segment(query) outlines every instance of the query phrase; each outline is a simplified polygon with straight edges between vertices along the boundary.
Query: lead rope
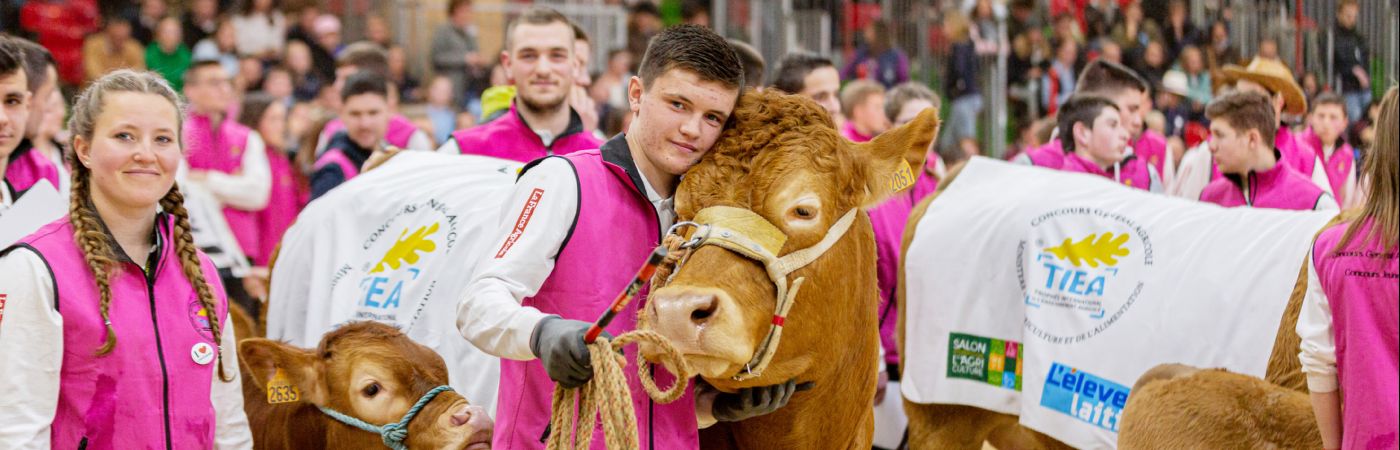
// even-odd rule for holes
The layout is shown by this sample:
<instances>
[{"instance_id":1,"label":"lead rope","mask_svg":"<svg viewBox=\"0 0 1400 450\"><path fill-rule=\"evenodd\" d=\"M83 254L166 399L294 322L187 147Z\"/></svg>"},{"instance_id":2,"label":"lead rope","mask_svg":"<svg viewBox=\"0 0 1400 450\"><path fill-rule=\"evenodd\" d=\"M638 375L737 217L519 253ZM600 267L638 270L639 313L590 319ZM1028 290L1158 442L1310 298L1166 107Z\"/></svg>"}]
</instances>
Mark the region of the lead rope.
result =
<instances>
[{"instance_id":1,"label":"lead rope","mask_svg":"<svg viewBox=\"0 0 1400 450\"><path fill-rule=\"evenodd\" d=\"M670 387L664 390L657 387L647 363L638 348L636 361L639 379L646 394L657 403L666 404L673 402L683 395L692 376L691 370L678 350L665 337L654 331L643 329L644 318L639 314L638 329L620 335L611 341L601 337L589 346L594 376L580 388L568 389L556 385L553 393L550 426L551 431L546 444L546 450L584 450L589 448L593 436L595 419L600 413L604 431L606 448L610 450L631 450L640 448L636 415L631 396L622 368L626 361L615 353L632 342L650 345L660 353L660 361L677 379ZM678 235L668 234L662 242L670 251L653 277L652 287L664 285L655 281L669 281L677 264L688 251L679 249L683 241Z\"/></svg>"}]
</instances>

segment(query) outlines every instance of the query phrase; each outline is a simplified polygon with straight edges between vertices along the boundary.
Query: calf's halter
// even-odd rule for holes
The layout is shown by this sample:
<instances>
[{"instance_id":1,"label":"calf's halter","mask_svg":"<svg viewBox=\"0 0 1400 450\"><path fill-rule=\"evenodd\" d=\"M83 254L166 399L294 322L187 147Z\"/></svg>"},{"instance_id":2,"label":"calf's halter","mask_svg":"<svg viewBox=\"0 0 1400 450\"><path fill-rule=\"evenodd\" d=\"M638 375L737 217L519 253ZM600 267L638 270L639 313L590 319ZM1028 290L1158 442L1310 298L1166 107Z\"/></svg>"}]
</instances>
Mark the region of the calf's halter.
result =
<instances>
[{"instance_id":1,"label":"calf's halter","mask_svg":"<svg viewBox=\"0 0 1400 450\"><path fill-rule=\"evenodd\" d=\"M453 390L450 386L444 385L435 388L424 394L406 413L400 421L380 426L376 426L324 406L317 406L323 413L344 424L372 433L380 435L383 442L387 447L396 450L404 450L408 448L405 443L408 432L408 425L419 412L440 393Z\"/></svg>"},{"instance_id":2,"label":"calf's halter","mask_svg":"<svg viewBox=\"0 0 1400 450\"><path fill-rule=\"evenodd\" d=\"M731 378L736 381L743 381L760 376L776 353L787 315L806 277L798 277L789 284L788 276L819 258L834 246L846 233L854 222L857 210L852 208L835 222L820 241L809 247L778 256L788 236L766 219L749 209L727 206L712 206L700 210L691 222L681 222L672 226L667 234L677 234L681 227L696 227L690 239L680 245L681 249L690 250L685 258L677 262L676 269L671 272L673 276L694 251L705 245L712 245L725 249L761 263L776 288L776 303L769 330L743 371Z\"/></svg>"}]
</instances>

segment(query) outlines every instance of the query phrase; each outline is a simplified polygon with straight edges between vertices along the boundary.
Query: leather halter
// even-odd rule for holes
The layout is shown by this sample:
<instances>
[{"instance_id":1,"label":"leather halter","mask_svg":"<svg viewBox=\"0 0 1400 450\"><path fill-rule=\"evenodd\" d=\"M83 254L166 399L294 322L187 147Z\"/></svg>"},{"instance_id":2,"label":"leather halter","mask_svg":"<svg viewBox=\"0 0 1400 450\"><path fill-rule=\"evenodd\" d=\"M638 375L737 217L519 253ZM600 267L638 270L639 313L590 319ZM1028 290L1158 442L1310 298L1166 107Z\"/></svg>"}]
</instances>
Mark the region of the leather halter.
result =
<instances>
[{"instance_id":1,"label":"leather halter","mask_svg":"<svg viewBox=\"0 0 1400 450\"><path fill-rule=\"evenodd\" d=\"M787 316L806 277L798 277L789 284L787 276L811 263L826 253L844 236L854 222L857 210L853 208L838 219L819 242L809 247L778 256L788 237L784 232L752 210L729 206L712 206L700 210L692 222L681 222L672 226L668 234L677 234L679 228L687 226L697 227L690 239L681 244L681 248L693 251L705 245L712 245L725 249L761 263L776 288L776 304L769 331L743 370L731 378L737 382L761 376L776 352ZM678 262L672 277L690 256Z\"/></svg>"}]
</instances>

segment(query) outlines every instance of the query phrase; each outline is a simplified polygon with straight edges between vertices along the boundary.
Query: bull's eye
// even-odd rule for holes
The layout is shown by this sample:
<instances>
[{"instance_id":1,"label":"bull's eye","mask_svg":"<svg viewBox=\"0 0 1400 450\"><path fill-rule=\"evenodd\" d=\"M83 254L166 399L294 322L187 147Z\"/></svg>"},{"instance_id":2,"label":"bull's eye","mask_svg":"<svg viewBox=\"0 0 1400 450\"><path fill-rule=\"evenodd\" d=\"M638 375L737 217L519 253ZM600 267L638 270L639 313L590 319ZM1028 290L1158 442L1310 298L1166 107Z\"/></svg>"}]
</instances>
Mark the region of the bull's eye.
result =
<instances>
[{"instance_id":1,"label":"bull's eye","mask_svg":"<svg viewBox=\"0 0 1400 450\"><path fill-rule=\"evenodd\" d=\"M376 382L371 384L367 386L362 390L363 394L367 397L373 397L377 395L381 390L380 384Z\"/></svg>"},{"instance_id":2,"label":"bull's eye","mask_svg":"<svg viewBox=\"0 0 1400 450\"><path fill-rule=\"evenodd\" d=\"M804 206L799 206L794 209L794 213L798 218L806 220L807 219L812 219L814 216L812 209Z\"/></svg>"}]
</instances>

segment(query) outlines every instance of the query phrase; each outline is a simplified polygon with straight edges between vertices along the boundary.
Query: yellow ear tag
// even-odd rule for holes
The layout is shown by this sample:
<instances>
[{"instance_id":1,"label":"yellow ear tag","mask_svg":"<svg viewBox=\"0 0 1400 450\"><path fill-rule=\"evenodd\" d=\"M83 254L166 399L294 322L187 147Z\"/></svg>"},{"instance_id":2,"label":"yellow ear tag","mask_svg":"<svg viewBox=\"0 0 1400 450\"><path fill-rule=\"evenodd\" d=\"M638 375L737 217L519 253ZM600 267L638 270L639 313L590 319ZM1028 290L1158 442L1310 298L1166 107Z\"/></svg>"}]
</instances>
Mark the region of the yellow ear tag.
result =
<instances>
[{"instance_id":1,"label":"yellow ear tag","mask_svg":"<svg viewBox=\"0 0 1400 450\"><path fill-rule=\"evenodd\" d=\"M915 176L909 163L905 160L901 160L899 167L895 172L889 175L888 186L890 192L896 192L906 188L915 183Z\"/></svg>"},{"instance_id":2,"label":"yellow ear tag","mask_svg":"<svg viewBox=\"0 0 1400 450\"><path fill-rule=\"evenodd\" d=\"M276 372L267 385L267 400L269 404L291 403L299 401L300 397L299 389L295 386L281 368L277 368Z\"/></svg>"}]
</instances>

